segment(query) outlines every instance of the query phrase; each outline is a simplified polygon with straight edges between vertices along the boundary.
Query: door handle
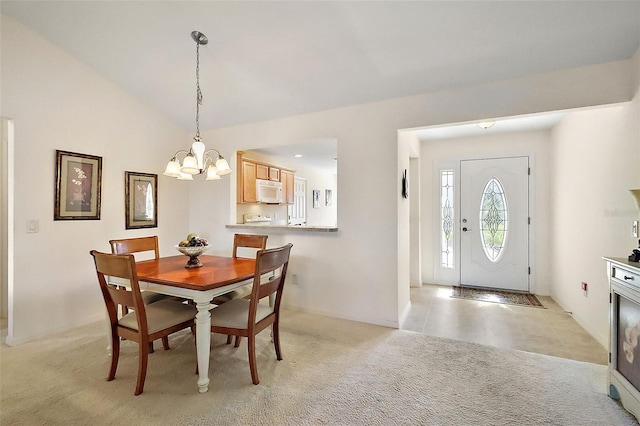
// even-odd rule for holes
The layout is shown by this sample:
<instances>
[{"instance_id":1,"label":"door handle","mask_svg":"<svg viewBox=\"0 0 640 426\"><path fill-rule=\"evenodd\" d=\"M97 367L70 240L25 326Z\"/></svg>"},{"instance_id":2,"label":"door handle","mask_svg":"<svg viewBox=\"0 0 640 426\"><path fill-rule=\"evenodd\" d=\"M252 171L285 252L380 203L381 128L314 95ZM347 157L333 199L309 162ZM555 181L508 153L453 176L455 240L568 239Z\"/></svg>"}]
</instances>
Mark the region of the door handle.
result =
<instances>
[{"instance_id":1,"label":"door handle","mask_svg":"<svg viewBox=\"0 0 640 426\"><path fill-rule=\"evenodd\" d=\"M462 230L464 232L471 231L471 229L466 228L468 227L463 227Z\"/></svg>"}]
</instances>

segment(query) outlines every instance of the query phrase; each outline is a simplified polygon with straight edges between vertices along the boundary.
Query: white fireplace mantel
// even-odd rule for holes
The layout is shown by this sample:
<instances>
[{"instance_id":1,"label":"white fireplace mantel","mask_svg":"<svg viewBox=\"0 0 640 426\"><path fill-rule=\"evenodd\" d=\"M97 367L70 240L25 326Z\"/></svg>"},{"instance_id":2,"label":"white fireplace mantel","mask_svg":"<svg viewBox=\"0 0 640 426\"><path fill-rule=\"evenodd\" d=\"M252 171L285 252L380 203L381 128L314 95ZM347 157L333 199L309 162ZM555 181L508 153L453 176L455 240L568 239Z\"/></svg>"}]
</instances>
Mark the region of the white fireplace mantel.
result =
<instances>
[{"instance_id":1,"label":"white fireplace mantel","mask_svg":"<svg viewBox=\"0 0 640 426\"><path fill-rule=\"evenodd\" d=\"M604 257L607 263L610 295L610 314L609 319L610 327L608 375L609 379L609 396L614 399L620 400L624 408L640 420L640 263L617 257Z\"/></svg>"}]
</instances>

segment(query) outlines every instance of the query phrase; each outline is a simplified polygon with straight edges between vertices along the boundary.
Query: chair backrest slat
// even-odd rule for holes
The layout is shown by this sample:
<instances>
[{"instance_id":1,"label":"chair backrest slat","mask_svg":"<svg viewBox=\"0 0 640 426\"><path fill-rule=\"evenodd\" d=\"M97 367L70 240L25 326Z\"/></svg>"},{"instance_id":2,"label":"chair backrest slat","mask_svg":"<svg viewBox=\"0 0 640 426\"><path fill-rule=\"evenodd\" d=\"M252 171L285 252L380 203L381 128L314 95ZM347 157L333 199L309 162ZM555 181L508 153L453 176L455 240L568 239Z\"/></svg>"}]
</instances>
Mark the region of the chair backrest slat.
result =
<instances>
[{"instance_id":1,"label":"chair backrest slat","mask_svg":"<svg viewBox=\"0 0 640 426\"><path fill-rule=\"evenodd\" d=\"M134 301L133 292L125 289L121 287L117 287L110 285L107 288L111 298L115 304L134 308L135 303Z\"/></svg>"},{"instance_id":2,"label":"chair backrest slat","mask_svg":"<svg viewBox=\"0 0 640 426\"><path fill-rule=\"evenodd\" d=\"M159 253L158 236L149 236L147 237L141 237L125 239L117 239L109 241L111 248L113 254L131 254L147 252L153 252L155 260L160 257Z\"/></svg>"},{"instance_id":3,"label":"chair backrest slat","mask_svg":"<svg viewBox=\"0 0 640 426\"><path fill-rule=\"evenodd\" d=\"M277 291L280 285L282 280L282 275L274 278L268 281L264 282L260 285L259 294L259 299L266 297L273 293Z\"/></svg>"},{"instance_id":4,"label":"chair backrest slat","mask_svg":"<svg viewBox=\"0 0 640 426\"><path fill-rule=\"evenodd\" d=\"M268 236L266 235L240 234L234 234L234 242L232 254L232 257L237 258L238 256L238 247L246 248L265 249Z\"/></svg>"}]
</instances>

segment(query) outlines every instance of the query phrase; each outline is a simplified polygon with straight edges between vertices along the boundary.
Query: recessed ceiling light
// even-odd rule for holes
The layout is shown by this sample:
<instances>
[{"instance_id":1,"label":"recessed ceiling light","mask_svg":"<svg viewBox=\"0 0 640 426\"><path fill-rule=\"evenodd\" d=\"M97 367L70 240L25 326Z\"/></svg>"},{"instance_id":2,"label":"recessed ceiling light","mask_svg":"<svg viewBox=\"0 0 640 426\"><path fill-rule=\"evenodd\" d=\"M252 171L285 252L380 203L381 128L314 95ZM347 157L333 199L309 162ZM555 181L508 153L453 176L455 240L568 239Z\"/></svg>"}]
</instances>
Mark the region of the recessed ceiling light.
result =
<instances>
[{"instance_id":1,"label":"recessed ceiling light","mask_svg":"<svg viewBox=\"0 0 640 426\"><path fill-rule=\"evenodd\" d=\"M304 156L301 154L295 154L294 157L296 158L300 158Z\"/></svg>"},{"instance_id":2,"label":"recessed ceiling light","mask_svg":"<svg viewBox=\"0 0 640 426\"><path fill-rule=\"evenodd\" d=\"M493 121L484 121L486 122L481 122L477 124L478 126L479 127L486 130L493 126L496 123Z\"/></svg>"}]
</instances>

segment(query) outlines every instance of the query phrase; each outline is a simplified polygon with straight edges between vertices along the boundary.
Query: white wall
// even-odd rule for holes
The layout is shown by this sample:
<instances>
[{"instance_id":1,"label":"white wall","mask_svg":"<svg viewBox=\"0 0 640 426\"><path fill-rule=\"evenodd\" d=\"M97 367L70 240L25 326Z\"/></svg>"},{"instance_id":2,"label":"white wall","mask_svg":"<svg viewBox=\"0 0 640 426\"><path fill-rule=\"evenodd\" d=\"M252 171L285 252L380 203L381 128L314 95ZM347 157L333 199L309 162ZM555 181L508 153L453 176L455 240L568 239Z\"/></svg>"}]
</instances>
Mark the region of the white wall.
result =
<instances>
[{"instance_id":1,"label":"white wall","mask_svg":"<svg viewBox=\"0 0 640 426\"><path fill-rule=\"evenodd\" d=\"M297 168L295 176L307 179L306 205L307 217L307 226L336 226L337 222L337 209L338 203L337 180L337 174L327 173L319 169L307 168ZM320 190L319 208L313 208L313 190ZM332 190L332 201L330 206L325 206L325 190Z\"/></svg>"},{"instance_id":2,"label":"white wall","mask_svg":"<svg viewBox=\"0 0 640 426\"><path fill-rule=\"evenodd\" d=\"M423 271L423 283L459 284L459 264L456 260L456 268L451 271L440 270L439 233L439 193L440 189L439 172L441 168L455 170L456 182L459 182L459 160L464 159L518 156L530 156L531 182L530 206L532 222L531 233L532 250L530 254L532 273L530 279L530 292L542 295L549 295L551 291L548 271L550 267L549 250L549 180L550 170L549 155L550 135L549 131L534 131L530 132L489 134L485 136L429 141L422 142L421 163L423 200L421 209L423 240L422 255ZM459 234L456 238L456 247L459 247ZM455 212L456 222L459 220L458 211Z\"/></svg>"},{"instance_id":3,"label":"white wall","mask_svg":"<svg viewBox=\"0 0 640 426\"><path fill-rule=\"evenodd\" d=\"M261 145L254 148L282 145L291 145L318 135L339 139L338 156L340 163L337 179L338 232L330 233L269 231L269 246L290 242L294 244L289 272L298 276L299 285L288 285L284 295L287 306L339 317L392 326L398 326L397 304L398 294L395 260L397 253L396 243L388 245L385 236L396 233L395 203L386 202L379 194L388 194L397 188L396 179L389 180L379 170L377 157L396 158L396 130L367 124L368 118L359 116L357 106L351 111L344 111L354 123L354 128L335 128L336 111L212 131L203 132L203 139L227 152L232 152L245 146L247 140L260 141ZM232 189L216 188L216 196L196 196L201 202L202 210L210 212L208 217L192 215L192 223L199 229L207 230L223 244L230 241L234 231L222 228L230 216L230 202L226 207L216 200L228 199L235 190L235 182ZM359 147L368 142L381 139L392 143L380 145L376 152L363 152ZM381 241L372 245L369 236L381 236ZM395 167L387 168L387 173L396 173ZM364 250L361 245L366 242L371 245ZM352 169L346 168L342 164L352 164ZM345 274L346 265L350 271Z\"/></svg>"},{"instance_id":4,"label":"white wall","mask_svg":"<svg viewBox=\"0 0 640 426\"><path fill-rule=\"evenodd\" d=\"M640 187L640 92L633 102L614 107L572 113L553 130L552 151L552 230L552 297L567 310L572 312L574 318L604 346L608 347L608 313L609 305L607 272L603 256L626 257L639 242L631 234L631 221L640 219L639 215L628 189ZM581 282L589 283L586 297L581 288Z\"/></svg>"},{"instance_id":5,"label":"white wall","mask_svg":"<svg viewBox=\"0 0 640 426\"><path fill-rule=\"evenodd\" d=\"M16 277L11 287L16 325L11 331L13 344L102 317L103 313L94 271L88 253L93 248L108 250L108 239L156 233L160 236L163 254L173 254L172 246L190 231L198 231L214 245L212 252L230 250L233 230L224 228L231 218L236 186L233 176L217 182L182 182L159 176L159 226L157 230L124 231L124 170L162 173L169 156L190 141L177 127L24 26L3 15L1 30L2 72L2 116L15 119L16 159L29 159L30 168L17 168L15 188L16 238L14 263ZM409 277L406 260L409 256L408 219L398 187L402 169L408 166L409 151L398 146L397 130L401 129L627 101L631 99L631 69L629 60L523 78L233 127L202 132L204 143L219 148L236 169L232 153L247 146L247 141L260 141L261 147L295 144L302 140L337 138L340 171L337 182L339 231L335 233L271 233L269 243L275 245L293 241L291 272L299 275L299 285L289 285L284 292L287 306L377 324L397 326L408 302ZM55 148L103 156L102 221L52 221ZM40 233L25 234L24 220L39 219Z\"/></svg>"},{"instance_id":6,"label":"white wall","mask_svg":"<svg viewBox=\"0 0 640 426\"><path fill-rule=\"evenodd\" d=\"M13 194L7 189L13 186L13 163L8 160L13 157L14 143L14 130L13 121L0 117L0 136L2 139L2 144L0 150L0 179L2 183L2 189L0 192L0 227L2 234L0 238L0 280L1 284L0 293L0 318L5 319L9 319L8 289L10 279L13 280L13 271L9 267L14 265L8 263L8 258L13 255L13 225L14 219L12 213L10 216L9 211L13 206Z\"/></svg>"},{"instance_id":7,"label":"white wall","mask_svg":"<svg viewBox=\"0 0 640 426\"><path fill-rule=\"evenodd\" d=\"M410 267L410 287L420 287L422 284L422 270L421 241L422 237L421 222L421 181L420 151L421 144L414 131L398 131L399 153L408 146L409 164L409 169L407 169L409 213L409 246L410 254L409 259ZM404 169L399 170L404 176Z\"/></svg>"},{"instance_id":8,"label":"white wall","mask_svg":"<svg viewBox=\"0 0 640 426\"><path fill-rule=\"evenodd\" d=\"M400 178L403 169L409 166L410 149L398 145L398 130L418 127L573 108L630 100L631 69L629 61L624 61L442 92L361 105L204 132L203 139L229 153L244 148L247 141L259 141L260 145L253 148L294 144L301 140L337 138L340 163L338 178L338 232L333 234L270 232L269 244L290 242L294 243L290 270L299 277L299 285L289 285L284 296L286 306L328 315L397 327L409 303L409 211L400 195ZM191 210L191 225L212 234L219 245L231 244L233 230L223 228L231 216L230 207L220 200L230 200L236 184L231 180L231 188L194 186L193 199L200 208Z\"/></svg>"},{"instance_id":9,"label":"white wall","mask_svg":"<svg viewBox=\"0 0 640 426\"><path fill-rule=\"evenodd\" d=\"M164 166L174 152L189 140L184 132L161 116L25 26L10 18L2 16L1 31L2 72L1 76L2 116L14 119L15 128L15 160L21 165L15 168L15 239L13 264L14 279L9 288L9 298L13 303L13 329L8 330L8 343L15 344L103 317L103 303L89 251L93 249L109 251L108 239L155 234L160 236L162 254L172 254L173 246L188 229L188 205L184 182L177 182L161 175ZM53 221L56 149L101 156L103 161L101 221ZM159 174L159 229L126 230L124 224L124 174L126 170ZM40 233L26 233L26 220L39 220Z\"/></svg>"},{"instance_id":10,"label":"white wall","mask_svg":"<svg viewBox=\"0 0 640 426\"><path fill-rule=\"evenodd\" d=\"M612 108L595 109L574 113L555 128L552 134L552 168L554 172L551 204L553 216L551 234L563 236L552 240L551 254L553 259L551 274L553 280L552 297L567 310L572 312L574 318L604 346L608 347L608 286L606 268L601 256L626 257L639 242L631 234L631 221L639 219L640 214L627 190L640 187L640 49L634 56L633 60L631 93L635 93L632 101ZM589 290L585 298L580 286L583 281L588 283Z\"/></svg>"},{"instance_id":11,"label":"white wall","mask_svg":"<svg viewBox=\"0 0 640 426\"><path fill-rule=\"evenodd\" d=\"M400 325L409 313L410 305L411 265L411 239L410 235L411 229L411 205L410 200L402 197L401 183L405 170L410 170L410 165L413 143L412 139L401 137L400 132L397 135L397 164L396 175L391 179L394 184L394 197L389 199L395 201L397 208L397 245L398 249L396 254L397 272L397 313Z\"/></svg>"}]
</instances>

